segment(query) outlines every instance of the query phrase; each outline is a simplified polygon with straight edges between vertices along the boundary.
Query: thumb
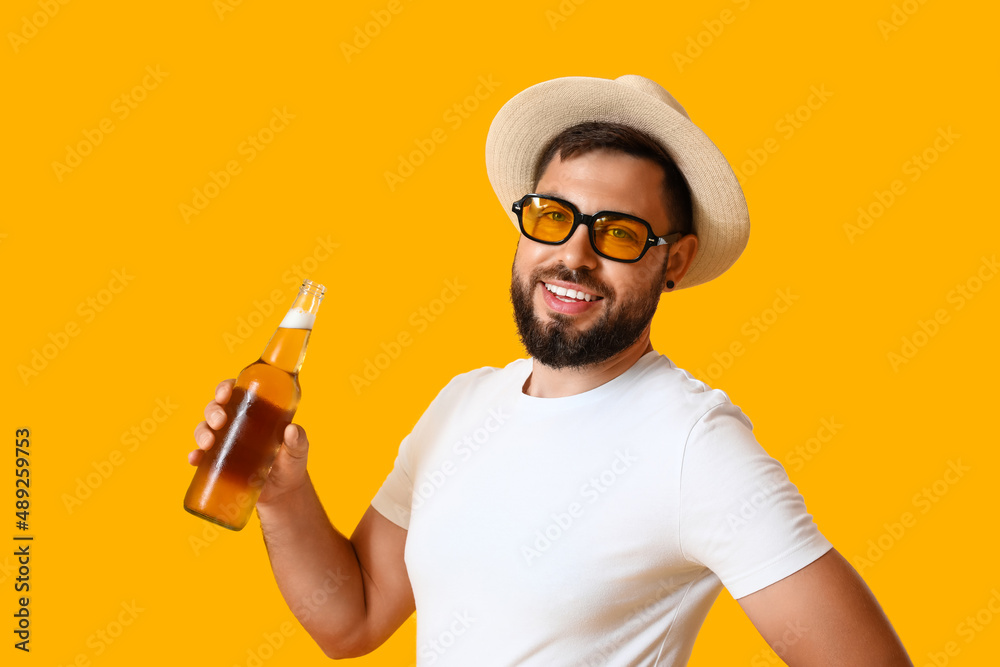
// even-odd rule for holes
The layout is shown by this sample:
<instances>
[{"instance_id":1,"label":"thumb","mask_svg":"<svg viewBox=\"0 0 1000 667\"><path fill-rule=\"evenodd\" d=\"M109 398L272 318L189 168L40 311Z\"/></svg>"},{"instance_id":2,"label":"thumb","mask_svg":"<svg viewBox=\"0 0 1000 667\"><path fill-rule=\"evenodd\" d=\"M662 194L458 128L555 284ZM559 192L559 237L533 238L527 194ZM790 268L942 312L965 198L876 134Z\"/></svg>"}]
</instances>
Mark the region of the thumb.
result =
<instances>
[{"instance_id":1,"label":"thumb","mask_svg":"<svg viewBox=\"0 0 1000 667\"><path fill-rule=\"evenodd\" d=\"M285 428L284 435L284 444L290 456L297 459L306 457L308 452L308 438L303 428L297 424L291 423Z\"/></svg>"}]
</instances>

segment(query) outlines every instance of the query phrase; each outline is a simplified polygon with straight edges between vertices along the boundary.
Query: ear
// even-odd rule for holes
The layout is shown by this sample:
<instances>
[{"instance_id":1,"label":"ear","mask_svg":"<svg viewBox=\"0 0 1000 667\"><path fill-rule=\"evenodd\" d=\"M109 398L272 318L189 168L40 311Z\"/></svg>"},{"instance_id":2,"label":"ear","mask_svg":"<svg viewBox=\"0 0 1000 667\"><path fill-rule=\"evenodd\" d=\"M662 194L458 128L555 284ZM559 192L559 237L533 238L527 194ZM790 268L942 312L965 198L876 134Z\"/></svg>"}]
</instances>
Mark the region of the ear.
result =
<instances>
[{"instance_id":1,"label":"ear","mask_svg":"<svg viewBox=\"0 0 1000 667\"><path fill-rule=\"evenodd\" d=\"M666 292L670 291L666 284L667 280L673 280L675 289L692 264L698 248L698 239L693 233L684 236L668 248L669 255L668 268L664 276L664 281L661 291Z\"/></svg>"}]
</instances>

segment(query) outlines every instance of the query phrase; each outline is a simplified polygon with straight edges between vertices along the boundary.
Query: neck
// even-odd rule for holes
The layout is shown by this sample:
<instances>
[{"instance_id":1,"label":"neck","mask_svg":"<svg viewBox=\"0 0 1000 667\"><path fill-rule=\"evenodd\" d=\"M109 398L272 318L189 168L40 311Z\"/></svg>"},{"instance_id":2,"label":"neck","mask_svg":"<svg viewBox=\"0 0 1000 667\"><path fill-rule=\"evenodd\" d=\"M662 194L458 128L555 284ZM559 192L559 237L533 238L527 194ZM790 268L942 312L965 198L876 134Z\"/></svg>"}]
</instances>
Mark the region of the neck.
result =
<instances>
[{"instance_id":1,"label":"neck","mask_svg":"<svg viewBox=\"0 0 1000 667\"><path fill-rule=\"evenodd\" d=\"M522 389L526 395L541 398L556 398L570 396L588 391L604 384L617 377L628 370L645 354L654 350L649 337L650 328L648 325L638 340L623 351L603 362L580 368L565 368L557 369L546 366L535 360L532 371Z\"/></svg>"},{"instance_id":2,"label":"neck","mask_svg":"<svg viewBox=\"0 0 1000 667\"><path fill-rule=\"evenodd\" d=\"M292 374L297 374L305 358L306 348L311 330L307 329L279 328L270 340L260 358L263 362Z\"/></svg>"}]
</instances>

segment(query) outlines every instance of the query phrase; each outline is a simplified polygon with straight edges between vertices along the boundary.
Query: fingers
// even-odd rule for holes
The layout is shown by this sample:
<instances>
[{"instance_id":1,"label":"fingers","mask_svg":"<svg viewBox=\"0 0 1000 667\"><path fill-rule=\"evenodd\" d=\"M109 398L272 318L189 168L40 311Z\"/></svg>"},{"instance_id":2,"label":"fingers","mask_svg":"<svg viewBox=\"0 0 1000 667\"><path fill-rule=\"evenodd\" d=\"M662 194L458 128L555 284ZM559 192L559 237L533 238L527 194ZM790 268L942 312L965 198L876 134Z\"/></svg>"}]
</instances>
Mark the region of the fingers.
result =
<instances>
[{"instance_id":1,"label":"fingers","mask_svg":"<svg viewBox=\"0 0 1000 667\"><path fill-rule=\"evenodd\" d=\"M230 399L235 380L227 379L218 384L215 391L215 399L207 404L204 412L205 420L197 425L194 431L194 435L198 448L188 453L188 460L191 465L198 465L205 452L213 446L215 438L215 431L225 425L227 418L226 412L221 406L225 405Z\"/></svg>"},{"instance_id":2,"label":"fingers","mask_svg":"<svg viewBox=\"0 0 1000 667\"><path fill-rule=\"evenodd\" d=\"M207 404L204 411L205 421L196 427L195 435L200 447L206 449L211 446L211 442L204 444L200 441L205 435L200 430L207 425L208 429L217 430L224 426L227 420L226 412L221 406L225 405L230 399L235 381L231 378L221 382L217 387L215 393L215 399ZM215 435L209 431L208 436Z\"/></svg>"},{"instance_id":3,"label":"fingers","mask_svg":"<svg viewBox=\"0 0 1000 667\"><path fill-rule=\"evenodd\" d=\"M291 423L285 428L284 435L284 444L290 455L294 458L303 458L307 455L308 449L308 438L303 428L297 424Z\"/></svg>"},{"instance_id":4,"label":"fingers","mask_svg":"<svg viewBox=\"0 0 1000 667\"><path fill-rule=\"evenodd\" d=\"M220 405L225 405L231 396L233 387L235 383L235 379L228 379L223 381L217 386L215 394L215 401Z\"/></svg>"},{"instance_id":5,"label":"fingers","mask_svg":"<svg viewBox=\"0 0 1000 667\"><path fill-rule=\"evenodd\" d=\"M194 431L194 438L200 450L209 450L214 443L215 435L213 430L203 421L198 424Z\"/></svg>"},{"instance_id":6,"label":"fingers","mask_svg":"<svg viewBox=\"0 0 1000 667\"><path fill-rule=\"evenodd\" d=\"M210 428L217 430L226 424L227 416L225 410L221 407L219 403L212 401L207 404L204 411L205 421Z\"/></svg>"}]
</instances>

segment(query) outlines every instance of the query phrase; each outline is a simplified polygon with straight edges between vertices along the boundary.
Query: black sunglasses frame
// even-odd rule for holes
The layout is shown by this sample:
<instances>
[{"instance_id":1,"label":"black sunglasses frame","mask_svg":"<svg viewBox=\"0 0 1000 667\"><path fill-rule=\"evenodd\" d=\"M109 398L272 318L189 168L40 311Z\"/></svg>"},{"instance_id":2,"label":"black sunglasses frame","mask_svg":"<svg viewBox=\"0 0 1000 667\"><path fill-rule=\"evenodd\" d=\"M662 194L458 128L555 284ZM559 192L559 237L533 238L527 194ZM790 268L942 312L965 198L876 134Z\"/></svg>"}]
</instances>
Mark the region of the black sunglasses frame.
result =
<instances>
[{"instance_id":1,"label":"black sunglasses frame","mask_svg":"<svg viewBox=\"0 0 1000 667\"><path fill-rule=\"evenodd\" d=\"M628 263L638 262L646 253L649 248L673 243L684 235L680 232L676 232L663 236L656 236L648 222L635 216L613 211L600 211L592 215L582 214L576 206L570 202L555 197L537 194L528 194L513 203L511 210L517 215L518 222L521 233L527 238L533 241L549 245L562 245L571 238L580 224L587 227L592 249L600 256L613 261ZM633 259L623 259L610 256L597 249L593 221L604 216L612 216L631 220L643 224L647 231L647 238L645 244L637 257ZM523 206L529 198L538 198L556 202L568 208L573 214L573 222L565 238L560 241L548 241L535 238L526 232L523 222Z\"/></svg>"}]
</instances>

